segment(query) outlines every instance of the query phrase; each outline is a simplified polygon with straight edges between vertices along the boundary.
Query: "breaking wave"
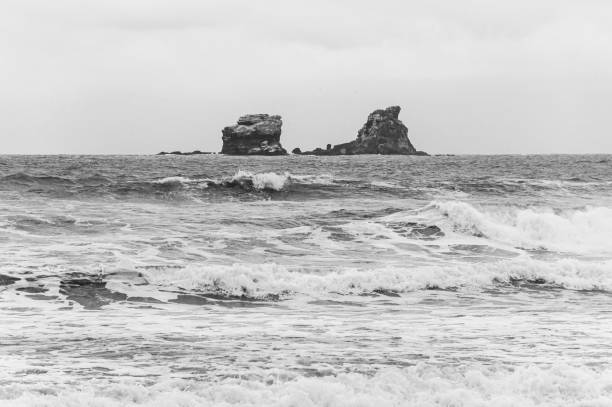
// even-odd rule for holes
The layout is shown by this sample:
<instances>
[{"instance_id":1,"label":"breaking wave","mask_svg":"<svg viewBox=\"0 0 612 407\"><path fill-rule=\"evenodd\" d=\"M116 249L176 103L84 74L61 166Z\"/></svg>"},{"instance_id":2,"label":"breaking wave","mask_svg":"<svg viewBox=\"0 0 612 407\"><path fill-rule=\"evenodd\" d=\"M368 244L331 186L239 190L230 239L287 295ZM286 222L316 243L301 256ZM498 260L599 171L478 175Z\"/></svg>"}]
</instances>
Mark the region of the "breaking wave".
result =
<instances>
[{"instance_id":1,"label":"breaking wave","mask_svg":"<svg viewBox=\"0 0 612 407\"><path fill-rule=\"evenodd\" d=\"M245 189L258 190L264 190L281 191L290 179L291 175L287 173L280 175L273 172L265 173L255 173L239 170L230 178L226 179L192 178L177 176L168 177L152 181L153 184L182 186L186 187L195 186L206 188L210 186L223 187L231 187L238 186Z\"/></svg>"},{"instance_id":2,"label":"breaking wave","mask_svg":"<svg viewBox=\"0 0 612 407\"><path fill-rule=\"evenodd\" d=\"M79 178L69 178L50 176L35 176L19 173L0 177L0 189L48 195L55 197L93 197L97 196L119 198L129 196L140 197L175 198L183 196L200 197L217 193L224 194L236 194L254 192L274 193L279 192L299 192L311 190L315 195L318 186L340 186L330 174L306 175L286 173L264 172L259 173L239 170L231 176L220 177L192 176L177 175L159 178L147 181L141 177L129 178L124 177L113 180L98 174Z\"/></svg>"},{"instance_id":3,"label":"breaking wave","mask_svg":"<svg viewBox=\"0 0 612 407\"><path fill-rule=\"evenodd\" d=\"M128 383L84 384L81 389L53 389L24 386L0 386L0 403L4 400L14 407L95 406L165 406L169 407L190 406L292 406L299 407L328 406L332 407L353 406L475 406L583 406L602 407L612 404L612 371L605 369L601 370L558 363L549 367L523 366L512 368L477 366L440 368L422 362L407 368L386 368L372 376L356 373L343 373L335 376L315 377L299 377L285 381L272 371L264 379L226 379L216 382L207 382L173 379L161 379L154 384L146 386Z\"/></svg>"},{"instance_id":4,"label":"breaking wave","mask_svg":"<svg viewBox=\"0 0 612 407\"><path fill-rule=\"evenodd\" d=\"M212 187L238 187L247 191L281 191L292 185L332 185L334 181L331 175L297 175L287 172L280 174L273 172L255 173L243 170L239 170L231 177L217 179L203 178L191 178L179 176L168 177L152 181L154 184L179 185L186 187L196 186L205 188Z\"/></svg>"},{"instance_id":5,"label":"breaking wave","mask_svg":"<svg viewBox=\"0 0 612 407\"><path fill-rule=\"evenodd\" d=\"M273 172L259 173L254 174L250 172L239 170L227 184L231 185L236 184L243 186L251 187L257 190L271 190L278 191L282 190L291 178L290 174L287 173L280 175Z\"/></svg>"},{"instance_id":6,"label":"breaking wave","mask_svg":"<svg viewBox=\"0 0 612 407\"><path fill-rule=\"evenodd\" d=\"M612 209L605 207L589 207L571 210L553 210L552 208L540 207L521 208L513 206L491 206L481 207L459 201L436 201L410 215L430 224L436 224L446 233L455 232L509 245L514 247L538 250L546 250L584 254L612 254L612 247L609 242L612 241Z\"/></svg>"},{"instance_id":7,"label":"breaking wave","mask_svg":"<svg viewBox=\"0 0 612 407\"><path fill-rule=\"evenodd\" d=\"M485 290L532 288L530 289L564 289L585 292L612 292L612 261L590 262L568 259L549 261L521 258L487 263L444 264L415 267L344 268L328 271L291 267L275 264L244 264L205 266L188 266L183 268L163 267L148 268L137 272L129 272L91 275L85 274L79 275L67 274L56 279L43 275L40 280L30 277L26 280L17 276L1 275L0 284L18 292L59 294L90 309L95 309L113 302L131 302L182 303L196 305L210 305L227 300L252 301L272 301L307 298L328 299L340 296L377 296L395 297L421 290L445 290L475 293Z\"/></svg>"},{"instance_id":8,"label":"breaking wave","mask_svg":"<svg viewBox=\"0 0 612 407\"><path fill-rule=\"evenodd\" d=\"M612 291L612 261L590 262L571 259L561 259L553 262L536 260L528 258L521 258L488 263L466 264L445 264L414 267L390 267L370 269L347 268L335 271L323 271L298 269L272 264L191 267L158 271L145 271L144 276L151 284L174 287L198 292L228 296L266 299L275 296L287 297L298 294L322 296L332 293L345 295L382 294L396 294L425 289L478 289L509 284L537 284L577 290L599 290Z\"/></svg>"}]
</instances>

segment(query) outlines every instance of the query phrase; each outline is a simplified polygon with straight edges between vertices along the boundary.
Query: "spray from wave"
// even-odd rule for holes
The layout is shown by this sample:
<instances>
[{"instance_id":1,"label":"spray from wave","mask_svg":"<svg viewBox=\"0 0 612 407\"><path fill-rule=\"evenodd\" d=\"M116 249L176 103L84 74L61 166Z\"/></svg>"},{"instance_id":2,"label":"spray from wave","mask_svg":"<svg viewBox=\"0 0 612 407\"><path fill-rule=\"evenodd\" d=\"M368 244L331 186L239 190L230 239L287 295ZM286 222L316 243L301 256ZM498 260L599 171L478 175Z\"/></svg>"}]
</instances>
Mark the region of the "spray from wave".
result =
<instances>
[{"instance_id":1,"label":"spray from wave","mask_svg":"<svg viewBox=\"0 0 612 407\"><path fill-rule=\"evenodd\" d=\"M537 250L547 250L591 255L612 254L612 247L609 243L612 239L612 209L604 207L588 207L581 209L556 211L551 208L541 207L520 208L513 206L491 206L481 207L459 201L435 201L425 207L404 215L418 220L423 223L437 225L447 234L453 233L471 236L515 247ZM391 215L396 217L401 215Z\"/></svg>"},{"instance_id":2,"label":"spray from wave","mask_svg":"<svg viewBox=\"0 0 612 407\"><path fill-rule=\"evenodd\" d=\"M239 170L231 179L228 184L237 184L243 186L251 187L257 190L271 190L278 191L282 190L290 179L290 174L288 173L280 175L273 172L259 173L254 174L250 172Z\"/></svg>"}]
</instances>

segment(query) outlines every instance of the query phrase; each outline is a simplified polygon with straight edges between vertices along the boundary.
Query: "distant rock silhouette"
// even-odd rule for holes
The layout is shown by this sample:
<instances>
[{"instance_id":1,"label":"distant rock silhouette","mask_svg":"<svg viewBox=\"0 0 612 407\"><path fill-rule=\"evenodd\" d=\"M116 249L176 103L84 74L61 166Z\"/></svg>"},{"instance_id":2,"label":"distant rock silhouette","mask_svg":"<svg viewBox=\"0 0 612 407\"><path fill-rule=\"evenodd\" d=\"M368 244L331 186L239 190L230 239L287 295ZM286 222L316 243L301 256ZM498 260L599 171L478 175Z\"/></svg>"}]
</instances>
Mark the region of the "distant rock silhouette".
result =
<instances>
[{"instance_id":1,"label":"distant rock silhouette","mask_svg":"<svg viewBox=\"0 0 612 407\"><path fill-rule=\"evenodd\" d=\"M250 114L239 118L236 125L227 127L222 130L222 135L223 145L221 153L231 155L284 155L288 152L281 146L280 141L282 123L281 116L264 114Z\"/></svg>"},{"instance_id":2,"label":"distant rock silhouette","mask_svg":"<svg viewBox=\"0 0 612 407\"><path fill-rule=\"evenodd\" d=\"M314 150L300 153L307 155L345 155L368 154L390 154L413 155L427 155L425 152L417 151L407 137L408 129L398 118L401 109L398 105L383 109L376 110L369 115L367 121L359 131L356 140L345 143L332 146L328 144L326 149L318 148Z\"/></svg>"}]
</instances>

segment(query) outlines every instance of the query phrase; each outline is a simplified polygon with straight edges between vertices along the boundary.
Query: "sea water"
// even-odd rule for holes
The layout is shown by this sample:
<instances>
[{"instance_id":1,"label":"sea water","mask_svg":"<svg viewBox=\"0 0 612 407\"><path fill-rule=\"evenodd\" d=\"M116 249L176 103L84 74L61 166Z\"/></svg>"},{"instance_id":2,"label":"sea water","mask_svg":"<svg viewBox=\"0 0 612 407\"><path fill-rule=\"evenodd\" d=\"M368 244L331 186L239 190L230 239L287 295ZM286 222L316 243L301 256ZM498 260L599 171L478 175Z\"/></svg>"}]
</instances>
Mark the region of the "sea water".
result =
<instances>
[{"instance_id":1,"label":"sea water","mask_svg":"<svg viewBox=\"0 0 612 407\"><path fill-rule=\"evenodd\" d=\"M612 406L612 156L470 156L238 157L205 155L187 156L0 156L0 406Z\"/></svg>"}]
</instances>

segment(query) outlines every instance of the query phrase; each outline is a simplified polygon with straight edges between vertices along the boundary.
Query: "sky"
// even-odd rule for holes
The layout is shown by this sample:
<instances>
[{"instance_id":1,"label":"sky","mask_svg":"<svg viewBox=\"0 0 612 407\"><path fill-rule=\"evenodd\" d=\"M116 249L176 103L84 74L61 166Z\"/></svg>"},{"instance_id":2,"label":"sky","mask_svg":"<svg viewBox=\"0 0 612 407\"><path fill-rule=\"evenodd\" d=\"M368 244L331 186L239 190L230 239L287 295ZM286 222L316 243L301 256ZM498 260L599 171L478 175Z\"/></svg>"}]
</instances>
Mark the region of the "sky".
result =
<instances>
[{"instance_id":1,"label":"sky","mask_svg":"<svg viewBox=\"0 0 612 407\"><path fill-rule=\"evenodd\" d=\"M282 144L289 150L299 146L302 150L353 140L371 111L393 105L402 106L401 117L416 148L432 153L477 154L580 153L612 153L612 2L608 0L257 0L1 0L0 5L0 154L147 154L167 150L221 151L221 128L234 124L239 116L248 113L280 114L283 118Z\"/></svg>"}]
</instances>

